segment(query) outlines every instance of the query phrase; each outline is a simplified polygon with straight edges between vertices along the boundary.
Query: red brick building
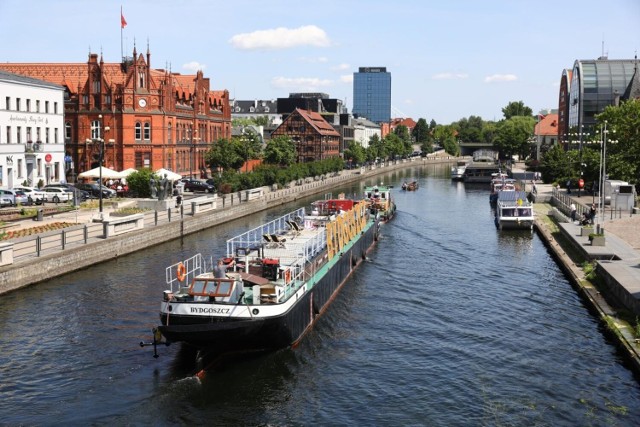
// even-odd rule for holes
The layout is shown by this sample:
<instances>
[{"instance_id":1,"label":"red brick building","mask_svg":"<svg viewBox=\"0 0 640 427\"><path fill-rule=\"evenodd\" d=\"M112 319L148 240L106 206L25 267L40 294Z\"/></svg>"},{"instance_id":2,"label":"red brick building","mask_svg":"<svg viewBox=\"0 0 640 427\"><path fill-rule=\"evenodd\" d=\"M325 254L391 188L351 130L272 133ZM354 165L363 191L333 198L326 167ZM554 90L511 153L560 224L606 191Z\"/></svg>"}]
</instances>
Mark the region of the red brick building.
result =
<instances>
[{"instance_id":1,"label":"red brick building","mask_svg":"<svg viewBox=\"0 0 640 427\"><path fill-rule=\"evenodd\" d=\"M71 181L75 175L98 166L100 140L104 141L104 166L117 170L148 167L154 170L165 168L184 175L200 176L207 173L203 157L212 142L231 136L231 120L228 90L213 91L210 87L210 81L200 70L194 75L185 75L151 67L151 55L148 48L146 55L138 55L134 47L133 56L120 63L106 63L96 54L90 54L87 63L0 63L0 69L58 84L65 87L65 152L74 162L67 165L67 179Z\"/></svg>"},{"instance_id":2,"label":"red brick building","mask_svg":"<svg viewBox=\"0 0 640 427\"><path fill-rule=\"evenodd\" d=\"M281 125L276 128L272 133L271 137L282 136L289 136L295 144L297 152L297 162L301 163L325 159L333 157L339 157L340 135L319 113L296 108L292 113L288 115Z\"/></svg>"}]
</instances>

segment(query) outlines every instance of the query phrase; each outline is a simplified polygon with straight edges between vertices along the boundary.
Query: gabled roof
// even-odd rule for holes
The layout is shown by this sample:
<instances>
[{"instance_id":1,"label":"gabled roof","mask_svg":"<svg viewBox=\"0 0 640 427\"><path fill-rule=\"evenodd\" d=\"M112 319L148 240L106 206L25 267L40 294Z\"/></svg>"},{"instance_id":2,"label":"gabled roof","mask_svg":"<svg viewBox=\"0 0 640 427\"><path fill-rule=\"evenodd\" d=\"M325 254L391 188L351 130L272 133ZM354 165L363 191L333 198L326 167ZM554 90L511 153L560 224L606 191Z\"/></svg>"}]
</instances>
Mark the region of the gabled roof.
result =
<instances>
[{"instance_id":1,"label":"gabled roof","mask_svg":"<svg viewBox=\"0 0 640 427\"><path fill-rule=\"evenodd\" d=\"M329 136L335 136L340 137L340 134L334 129L332 125L327 122L319 113L314 112L297 108L295 111L316 130L319 134Z\"/></svg>"},{"instance_id":2,"label":"gabled roof","mask_svg":"<svg viewBox=\"0 0 640 427\"><path fill-rule=\"evenodd\" d=\"M417 123L411 118L394 118L393 120L392 118L390 125L392 129L393 129L398 126L403 125L409 129L409 130L413 129L416 125Z\"/></svg>"},{"instance_id":3,"label":"gabled roof","mask_svg":"<svg viewBox=\"0 0 640 427\"><path fill-rule=\"evenodd\" d=\"M548 114L542 118L535 126L534 134L542 136L555 136L559 135L558 120L558 114Z\"/></svg>"},{"instance_id":4,"label":"gabled roof","mask_svg":"<svg viewBox=\"0 0 640 427\"><path fill-rule=\"evenodd\" d=\"M626 89L621 99L627 100L634 99L640 99L640 76L638 66L638 60L636 56L635 60L635 64L634 73L629 84Z\"/></svg>"}]
</instances>

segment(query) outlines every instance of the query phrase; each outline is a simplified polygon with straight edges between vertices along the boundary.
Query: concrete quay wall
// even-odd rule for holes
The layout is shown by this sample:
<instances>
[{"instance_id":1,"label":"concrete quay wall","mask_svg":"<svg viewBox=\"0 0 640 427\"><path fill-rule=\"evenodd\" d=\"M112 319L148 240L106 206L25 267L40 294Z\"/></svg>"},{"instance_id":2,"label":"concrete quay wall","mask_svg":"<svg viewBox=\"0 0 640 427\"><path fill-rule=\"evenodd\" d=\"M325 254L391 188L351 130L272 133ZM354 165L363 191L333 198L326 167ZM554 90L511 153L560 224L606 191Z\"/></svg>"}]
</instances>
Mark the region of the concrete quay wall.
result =
<instances>
[{"instance_id":1,"label":"concrete quay wall","mask_svg":"<svg viewBox=\"0 0 640 427\"><path fill-rule=\"evenodd\" d=\"M296 200L303 197L328 191L337 186L356 182L395 170L426 165L422 160L414 162L403 162L367 171L363 174L345 173L339 176L265 194L261 198L237 204L223 206L224 201L218 200L218 208L194 216L188 215L157 226L146 226L142 229L75 247L43 255L34 262L14 264L0 268L0 294L15 290L94 265L98 260L106 261L175 239L248 215ZM451 163L456 158L430 159L428 164Z\"/></svg>"}]
</instances>

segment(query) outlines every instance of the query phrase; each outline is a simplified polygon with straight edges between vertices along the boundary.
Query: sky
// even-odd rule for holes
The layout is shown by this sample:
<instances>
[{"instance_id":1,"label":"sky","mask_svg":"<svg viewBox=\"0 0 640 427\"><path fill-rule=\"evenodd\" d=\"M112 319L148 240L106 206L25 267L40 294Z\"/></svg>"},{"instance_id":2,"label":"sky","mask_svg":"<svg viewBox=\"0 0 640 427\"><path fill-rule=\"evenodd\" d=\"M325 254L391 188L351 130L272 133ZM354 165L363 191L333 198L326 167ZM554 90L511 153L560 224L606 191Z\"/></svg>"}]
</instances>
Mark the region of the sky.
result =
<instances>
[{"instance_id":1,"label":"sky","mask_svg":"<svg viewBox=\"0 0 640 427\"><path fill-rule=\"evenodd\" d=\"M353 96L353 74L360 67L386 67L392 78L392 117L408 117L446 124L474 115L486 120L502 120L502 109L511 101L521 101L535 112L557 108L561 73L580 59L596 59L604 54L611 59L633 59L640 47L640 0L567 0L563 1L489 0L405 0L385 1L325 0L316 2L279 0L262 1L236 0L121 0L0 0L0 62L86 62L89 53L102 53L105 62L120 62L121 48L130 57L135 43L138 53L151 52L151 66L185 74L202 70L214 90L228 89L231 97L240 100L274 100L294 92L321 92L344 101L351 112ZM121 30L121 9L127 25Z\"/></svg>"}]
</instances>

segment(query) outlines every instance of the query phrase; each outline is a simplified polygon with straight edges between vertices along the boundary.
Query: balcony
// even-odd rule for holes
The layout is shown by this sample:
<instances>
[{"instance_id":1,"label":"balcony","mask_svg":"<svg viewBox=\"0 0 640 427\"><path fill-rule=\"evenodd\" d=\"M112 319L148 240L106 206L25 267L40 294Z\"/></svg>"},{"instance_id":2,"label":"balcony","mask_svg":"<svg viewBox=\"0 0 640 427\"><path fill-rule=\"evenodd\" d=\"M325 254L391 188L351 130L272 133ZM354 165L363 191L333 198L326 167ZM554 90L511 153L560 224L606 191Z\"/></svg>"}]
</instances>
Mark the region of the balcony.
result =
<instances>
[{"instance_id":1,"label":"balcony","mask_svg":"<svg viewBox=\"0 0 640 427\"><path fill-rule=\"evenodd\" d=\"M32 154L39 153L43 152L43 146L42 141L37 141L35 142L31 141L27 141L26 145L25 146L25 154Z\"/></svg>"}]
</instances>

